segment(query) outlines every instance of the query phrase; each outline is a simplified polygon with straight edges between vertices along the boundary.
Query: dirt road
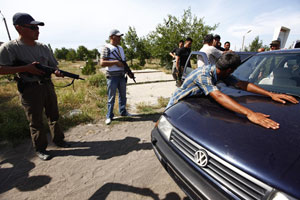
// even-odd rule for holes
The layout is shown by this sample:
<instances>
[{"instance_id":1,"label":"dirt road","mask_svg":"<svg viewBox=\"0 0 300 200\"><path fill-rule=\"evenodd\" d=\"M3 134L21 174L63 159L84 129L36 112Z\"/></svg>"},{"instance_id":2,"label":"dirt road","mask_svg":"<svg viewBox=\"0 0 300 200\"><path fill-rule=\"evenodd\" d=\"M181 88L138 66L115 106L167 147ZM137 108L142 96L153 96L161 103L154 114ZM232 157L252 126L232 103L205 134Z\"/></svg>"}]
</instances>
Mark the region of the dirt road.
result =
<instances>
[{"instance_id":1,"label":"dirt road","mask_svg":"<svg viewBox=\"0 0 300 200\"><path fill-rule=\"evenodd\" d=\"M65 133L67 141L71 143L71 148L65 149L54 147L51 142L48 148L54 156L50 161L42 161L34 156L34 152L30 141L26 141L21 145L16 148L4 148L0 149L1 153L0 162L0 199L29 199L41 199L45 200L52 199L111 199L115 200L156 199L162 199L175 200L186 199L184 194L171 179L162 167L156 158L151 146L150 139L150 133L160 114L153 115L138 115L132 118L121 118L117 119L109 126L104 125L104 120L94 124L81 125L69 130ZM166 87L163 81L159 87ZM140 95L131 93L128 96Z\"/></svg>"}]
</instances>

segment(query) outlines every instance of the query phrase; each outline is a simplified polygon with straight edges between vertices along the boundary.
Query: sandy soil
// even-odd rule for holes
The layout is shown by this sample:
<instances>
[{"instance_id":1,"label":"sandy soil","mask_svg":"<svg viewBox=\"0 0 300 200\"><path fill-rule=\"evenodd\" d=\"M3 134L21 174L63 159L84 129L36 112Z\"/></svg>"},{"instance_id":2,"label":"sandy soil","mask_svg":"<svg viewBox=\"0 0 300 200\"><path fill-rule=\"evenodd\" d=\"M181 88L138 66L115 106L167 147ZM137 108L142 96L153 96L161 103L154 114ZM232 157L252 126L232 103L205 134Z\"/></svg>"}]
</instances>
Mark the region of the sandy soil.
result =
<instances>
[{"instance_id":1,"label":"sandy soil","mask_svg":"<svg viewBox=\"0 0 300 200\"><path fill-rule=\"evenodd\" d=\"M152 149L150 141L150 134L153 127L160 115L138 115L132 118L117 118L110 126L106 126L103 121L93 124L81 125L69 130L65 134L66 140L71 142L72 148L65 149L54 147L51 142L48 148L54 156L50 161L42 161L34 156L34 152L30 141L28 140L21 145L15 148L0 148L0 199L48 199L118 199L126 200L145 199L162 199L175 200L186 199L184 194L173 181L165 171L157 159ZM137 102L146 100L150 102L156 101L157 96L170 95L174 90L175 82L164 82L139 85L129 85L128 90L129 104L133 104ZM147 75L141 73L141 76L147 76L151 74L159 74L159 72L154 72ZM166 85L170 83L169 91ZM161 88L162 94L159 93ZM152 80L143 82L151 82Z\"/></svg>"}]
</instances>

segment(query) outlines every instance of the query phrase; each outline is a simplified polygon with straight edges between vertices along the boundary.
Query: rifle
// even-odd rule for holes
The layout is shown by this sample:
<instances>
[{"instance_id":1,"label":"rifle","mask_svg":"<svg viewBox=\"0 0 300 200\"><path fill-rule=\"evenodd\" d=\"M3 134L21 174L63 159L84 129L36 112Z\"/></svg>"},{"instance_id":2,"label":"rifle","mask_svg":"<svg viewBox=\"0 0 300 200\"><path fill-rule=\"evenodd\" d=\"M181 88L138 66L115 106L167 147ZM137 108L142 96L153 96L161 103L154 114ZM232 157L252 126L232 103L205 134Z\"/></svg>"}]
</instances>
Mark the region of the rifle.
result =
<instances>
[{"instance_id":1,"label":"rifle","mask_svg":"<svg viewBox=\"0 0 300 200\"><path fill-rule=\"evenodd\" d=\"M44 65L40 64L35 64L35 67L40 70L46 73L45 74L45 75L50 77L50 76L53 72L54 74L57 69ZM58 70L63 76L68 77L75 79L86 80L82 78L81 79L79 75L75 74L62 70ZM16 65L20 65L18 66L25 65L29 64L23 61L18 60Z\"/></svg>"},{"instance_id":2,"label":"rifle","mask_svg":"<svg viewBox=\"0 0 300 200\"><path fill-rule=\"evenodd\" d=\"M118 61L122 62L122 63L124 66L124 70L127 75L136 83L134 74L129 67L126 61L124 60L122 60L122 59L118 53L114 53L116 52L115 51L111 52ZM112 57L111 59L113 59Z\"/></svg>"},{"instance_id":3,"label":"rifle","mask_svg":"<svg viewBox=\"0 0 300 200\"><path fill-rule=\"evenodd\" d=\"M67 87L73 85L73 90L74 88L74 83L75 79L86 80L84 79L79 77L79 75L68 72L63 70L59 70L59 71L63 76L73 78L72 82L64 86L57 86L55 87L60 87L62 88ZM50 77L53 72L54 74L57 69L47 66L39 64L35 64L35 66L36 68L41 70L41 71L45 72L44 78L45 77ZM20 60L16 60L18 61L14 64L18 66L26 65L29 64L25 62ZM15 76L15 80L19 80L16 78ZM30 73L27 74L31 75Z\"/></svg>"}]
</instances>

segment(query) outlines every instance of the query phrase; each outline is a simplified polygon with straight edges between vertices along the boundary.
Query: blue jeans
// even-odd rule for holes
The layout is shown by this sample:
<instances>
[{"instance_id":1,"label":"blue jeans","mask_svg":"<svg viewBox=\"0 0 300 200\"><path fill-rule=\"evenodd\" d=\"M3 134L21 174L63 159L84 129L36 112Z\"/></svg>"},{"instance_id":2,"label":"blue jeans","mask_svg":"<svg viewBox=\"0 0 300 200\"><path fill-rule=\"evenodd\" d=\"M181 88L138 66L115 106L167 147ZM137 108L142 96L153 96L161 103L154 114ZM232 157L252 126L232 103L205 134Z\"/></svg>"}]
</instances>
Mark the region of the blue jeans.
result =
<instances>
[{"instance_id":1,"label":"blue jeans","mask_svg":"<svg viewBox=\"0 0 300 200\"><path fill-rule=\"evenodd\" d=\"M126 115L127 111L126 110L126 78L123 76L109 76L111 77L107 77L107 81L108 97L108 111L106 117L107 118L111 118L111 120L114 116L113 111L115 101L116 91L118 88L119 96L119 109L120 115Z\"/></svg>"}]
</instances>

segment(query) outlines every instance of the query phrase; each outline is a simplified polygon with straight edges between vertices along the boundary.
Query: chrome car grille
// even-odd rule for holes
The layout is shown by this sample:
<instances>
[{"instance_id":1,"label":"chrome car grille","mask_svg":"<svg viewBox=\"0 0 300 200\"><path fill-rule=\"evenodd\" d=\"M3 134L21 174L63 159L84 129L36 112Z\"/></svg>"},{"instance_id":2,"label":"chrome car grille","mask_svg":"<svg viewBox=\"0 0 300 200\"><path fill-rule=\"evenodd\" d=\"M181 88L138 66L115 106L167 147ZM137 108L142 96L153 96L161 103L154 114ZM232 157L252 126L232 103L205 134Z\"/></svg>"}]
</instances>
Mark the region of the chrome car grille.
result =
<instances>
[{"instance_id":1,"label":"chrome car grille","mask_svg":"<svg viewBox=\"0 0 300 200\"><path fill-rule=\"evenodd\" d=\"M236 196L241 199L264 199L264 197L272 191L271 187L252 177L213 154L208 151L199 145L177 130L173 129L171 133L170 141L175 147L196 164L194 157L195 153L200 150L205 150L208 156L208 164L204 167L200 167L205 173L219 184L230 194L234 194Z\"/></svg>"}]
</instances>

